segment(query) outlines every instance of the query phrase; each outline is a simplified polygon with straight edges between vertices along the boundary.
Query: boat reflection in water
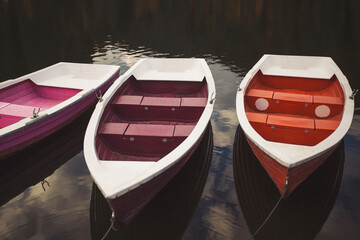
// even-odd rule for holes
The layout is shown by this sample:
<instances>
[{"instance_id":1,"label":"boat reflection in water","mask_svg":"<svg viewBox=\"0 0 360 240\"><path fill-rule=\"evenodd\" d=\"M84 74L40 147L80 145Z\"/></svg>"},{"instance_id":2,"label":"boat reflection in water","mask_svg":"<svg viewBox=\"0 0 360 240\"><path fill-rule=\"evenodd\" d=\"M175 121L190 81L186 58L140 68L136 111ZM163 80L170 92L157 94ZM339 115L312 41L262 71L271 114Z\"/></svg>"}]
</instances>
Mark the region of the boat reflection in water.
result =
<instances>
[{"instance_id":1,"label":"boat reflection in water","mask_svg":"<svg viewBox=\"0 0 360 240\"><path fill-rule=\"evenodd\" d=\"M117 231L111 230L105 239L181 239L191 219L195 209L201 197L204 188L212 158L213 140L211 123L209 124L198 147L186 164L181 170L146 206L126 227L118 227ZM90 218L92 239L101 239L105 234L110 226L111 211L105 199L95 184L93 184L90 206Z\"/></svg>"},{"instance_id":2,"label":"boat reflection in water","mask_svg":"<svg viewBox=\"0 0 360 240\"><path fill-rule=\"evenodd\" d=\"M87 124L94 108L91 108L74 121L62 129L45 138L28 148L22 151L0 161L0 206L1 206L22 192L29 187L42 181L53 173L57 169L82 150L83 140ZM44 190L52 184L45 181L44 180L43 185Z\"/></svg>"},{"instance_id":3,"label":"boat reflection in water","mask_svg":"<svg viewBox=\"0 0 360 240\"><path fill-rule=\"evenodd\" d=\"M344 142L342 141L332 155L305 181L286 199L281 201L274 213L255 237L255 239L314 239L321 230L332 209L338 194L343 172L344 162ZM275 185L254 155L246 140L245 136L240 126L238 126L235 138L233 158L235 184L240 205L251 234L254 234L270 213L280 197L280 195Z\"/></svg>"}]
</instances>

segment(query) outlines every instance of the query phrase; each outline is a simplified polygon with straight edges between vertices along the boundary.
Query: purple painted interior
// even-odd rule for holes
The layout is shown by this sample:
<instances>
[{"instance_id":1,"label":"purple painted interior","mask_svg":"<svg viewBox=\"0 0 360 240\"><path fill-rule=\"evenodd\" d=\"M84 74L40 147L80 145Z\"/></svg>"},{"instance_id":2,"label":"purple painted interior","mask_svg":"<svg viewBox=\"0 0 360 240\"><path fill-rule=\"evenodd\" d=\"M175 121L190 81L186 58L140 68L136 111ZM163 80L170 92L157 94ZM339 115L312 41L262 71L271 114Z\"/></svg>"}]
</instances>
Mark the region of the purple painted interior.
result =
<instances>
[{"instance_id":1,"label":"purple painted interior","mask_svg":"<svg viewBox=\"0 0 360 240\"><path fill-rule=\"evenodd\" d=\"M52 107L68 99L76 94L82 90L75 89L55 87L49 87L36 85L35 83L30 80L26 80L19 83L0 90L0 128L8 126L19 121L24 118L32 116L34 108L38 109L40 106L40 111L43 111Z\"/></svg>"},{"instance_id":2,"label":"purple painted interior","mask_svg":"<svg viewBox=\"0 0 360 240\"><path fill-rule=\"evenodd\" d=\"M99 159L104 160L129 161L157 161L174 149L190 134L200 117L207 103L207 84L205 78L202 82L168 81L138 81L132 75L119 89L113 97L108 105L105 109L98 130L96 141L96 148Z\"/></svg>"}]
</instances>

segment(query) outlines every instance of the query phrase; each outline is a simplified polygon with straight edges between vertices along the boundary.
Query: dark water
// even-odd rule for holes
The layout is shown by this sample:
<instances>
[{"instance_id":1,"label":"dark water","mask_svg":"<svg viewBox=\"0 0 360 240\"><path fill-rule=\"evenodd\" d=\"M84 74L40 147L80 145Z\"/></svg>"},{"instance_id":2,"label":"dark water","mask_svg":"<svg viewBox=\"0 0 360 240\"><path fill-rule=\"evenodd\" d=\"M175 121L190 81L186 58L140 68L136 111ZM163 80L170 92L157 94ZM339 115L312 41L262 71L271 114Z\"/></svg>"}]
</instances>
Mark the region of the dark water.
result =
<instances>
[{"instance_id":1,"label":"dark water","mask_svg":"<svg viewBox=\"0 0 360 240\"><path fill-rule=\"evenodd\" d=\"M214 76L217 92L217 100L212 118L213 150L211 161L200 154L169 186L157 196L151 204L128 229L123 230L111 237L126 239L248 239L272 208L279 196L263 171L254 162L247 146L242 143L235 110L236 81L240 81L264 53L331 56L349 79L352 88L360 88L360 0L311 0L298 1L276 0L182 0L116 0L111 1L87 0L60 1L42 0L0 0L0 81L18 77L60 61L112 64L120 65L122 74L139 59L145 57L200 57L206 59ZM70 126L32 148L9 159L0 165L0 239L90 239L94 236L100 236L109 224L106 207L93 184L85 163L82 150L82 139L91 110ZM256 239L360 239L360 117L357 109L352 126L341 146L327 163L316 172L287 200L282 203ZM360 106L359 95L356 100L356 107ZM205 165L198 165L201 158Z\"/></svg>"}]
</instances>

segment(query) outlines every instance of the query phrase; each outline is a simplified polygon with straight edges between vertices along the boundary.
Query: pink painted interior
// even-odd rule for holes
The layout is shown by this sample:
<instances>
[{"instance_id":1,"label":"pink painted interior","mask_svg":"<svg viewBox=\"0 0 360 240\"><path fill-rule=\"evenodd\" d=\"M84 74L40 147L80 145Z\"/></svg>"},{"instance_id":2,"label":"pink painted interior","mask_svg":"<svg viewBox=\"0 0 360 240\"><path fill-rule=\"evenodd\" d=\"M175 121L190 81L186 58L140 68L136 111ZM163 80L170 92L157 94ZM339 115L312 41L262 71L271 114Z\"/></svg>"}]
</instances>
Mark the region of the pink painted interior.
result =
<instances>
[{"instance_id":1,"label":"pink painted interior","mask_svg":"<svg viewBox=\"0 0 360 240\"><path fill-rule=\"evenodd\" d=\"M40 106L40 111L43 111L52 107L68 99L76 94L82 90L75 89L54 87L39 86L30 80L26 80L17 84L0 90L0 128L6 127L19 121L24 118L32 116L34 108L38 109Z\"/></svg>"},{"instance_id":2,"label":"pink painted interior","mask_svg":"<svg viewBox=\"0 0 360 240\"><path fill-rule=\"evenodd\" d=\"M207 103L207 86L205 78L202 82L162 81L138 81L132 75L117 92L106 108L101 119L96 140L96 148L99 159L104 160L129 161L157 161L167 154L183 142L192 131L200 117Z\"/></svg>"}]
</instances>

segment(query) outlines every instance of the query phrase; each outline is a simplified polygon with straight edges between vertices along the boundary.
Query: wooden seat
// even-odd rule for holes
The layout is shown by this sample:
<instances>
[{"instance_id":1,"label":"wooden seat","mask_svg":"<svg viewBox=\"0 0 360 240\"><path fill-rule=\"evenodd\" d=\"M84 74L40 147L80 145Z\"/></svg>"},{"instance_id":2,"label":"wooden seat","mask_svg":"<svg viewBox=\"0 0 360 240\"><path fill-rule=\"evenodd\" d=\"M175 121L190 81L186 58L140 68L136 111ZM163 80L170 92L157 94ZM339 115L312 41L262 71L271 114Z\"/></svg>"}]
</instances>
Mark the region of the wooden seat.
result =
<instances>
[{"instance_id":1,"label":"wooden seat","mask_svg":"<svg viewBox=\"0 0 360 240\"><path fill-rule=\"evenodd\" d=\"M9 105L11 103L5 102L0 102L0 109L5 107Z\"/></svg>"},{"instance_id":2,"label":"wooden seat","mask_svg":"<svg viewBox=\"0 0 360 240\"><path fill-rule=\"evenodd\" d=\"M127 128L129 124L127 123L104 123L99 131L99 133L104 134L120 135L124 135L125 131Z\"/></svg>"},{"instance_id":3,"label":"wooden seat","mask_svg":"<svg viewBox=\"0 0 360 240\"><path fill-rule=\"evenodd\" d=\"M3 115L12 116L16 117L23 118L29 117L33 115L34 107L21 105L15 104L9 104L0 109L0 114Z\"/></svg>"},{"instance_id":4,"label":"wooden seat","mask_svg":"<svg viewBox=\"0 0 360 240\"><path fill-rule=\"evenodd\" d=\"M250 89L246 92L246 96L258 98L265 98L272 99L274 92L270 90L258 89Z\"/></svg>"},{"instance_id":5,"label":"wooden seat","mask_svg":"<svg viewBox=\"0 0 360 240\"><path fill-rule=\"evenodd\" d=\"M127 136L132 136L151 137L173 137L174 129L174 125L170 125L150 124L130 124L126 131L124 135Z\"/></svg>"},{"instance_id":6,"label":"wooden seat","mask_svg":"<svg viewBox=\"0 0 360 240\"><path fill-rule=\"evenodd\" d=\"M265 126L267 119L268 115L263 113L247 112L246 114L249 122L251 123L255 123L264 124Z\"/></svg>"},{"instance_id":7,"label":"wooden seat","mask_svg":"<svg viewBox=\"0 0 360 240\"><path fill-rule=\"evenodd\" d=\"M327 96L314 96L314 104L318 104L335 105L341 105L341 107L344 103L343 102L343 98L339 97Z\"/></svg>"},{"instance_id":8,"label":"wooden seat","mask_svg":"<svg viewBox=\"0 0 360 240\"><path fill-rule=\"evenodd\" d=\"M186 97L182 97L181 100L181 107L205 107L207 103L207 98L202 98Z\"/></svg>"},{"instance_id":9,"label":"wooden seat","mask_svg":"<svg viewBox=\"0 0 360 240\"><path fill-rule=\"evenodd\" d=\"M181 98L165 97L144 97L143 100L140 105L143 106L164 107L180 107Z\"/></svg>"},{"instance_id":10,"label":"wooden seat","mask_svg":"<svg viewBox=\"0 0 360 240\"><path fill-rule=\"evenodd\" d=\"M311 104L313 101L313 97L310 95L293 93L281 92L275 92L273 96L273 98L276 102L276 100L281 101L297 103L306 103Z\"/></svg>"},{"instance_id":11,"label":"wooden seat","mask_svg":"<svg viewBox=\"0 0 360 240\"><path fill-rule=\"evenodd\" d=\"M183 97L185 98L175 97L166 97L134 96L124 95L116 98L112 103L112 109L119 118L130 121L176 121L193 122L198 120L202 113L207 103L207 98Z\"/></svg>"},{"instance_id":12,"label":"wooden seat","mask_svg":"<svg viewBox=\"0 0 360 240\"><path fill-rule=\"evenodd\" d=\"M174 137L187 137L191 133L195 126L196 125L176 125L175 128L174 133Z\"/></svg>"},{"instance_id":13,"label":"wooden seat","mask_svg":"<svg viewBox=\"0 0 360 240\"><path fill-rule=\"evenodd\" d=\"M115 100L111 103L114 104L133 105L140 105L141 102L143 98L143 96L124 95L123 95L116 97Z\"/></svg>"},{"instance_id":14,"label":"wooden seat","mask_svg":"<svg viewBox=\"0 0 360 240\"><path fill-rule=\"evenodd\" d=\"M314 121L315 120L311 119L296 117L283 116L275 115L269 115L266 123L268 126L272 126L276 127L294 129L300 129L315 130Z\"/></svg>"},{"instance_id":15,"label":"wooden seat","mask_svg":"<svg viewBox=\"0 0 360 240\"><path fill-rule=\"evenodd\" d=\"M306 117L321 118L321 117L317 115L317 109L320 105L324 105L327 107L320 107L329 109L329 115L324 117L328 118L332 117L340 113L343 109L343 98L334 96L326 96L312 95L280 91L281 90L273 92L274 91L259 89L249 89L246 94L246 100L249 106L253 109L257 111L269 113L290 114L306 116ZM258 107L257 102L260 98L262 104L266 106L265 110Z\"/></svg>"},{"instance_id":16,"label":"wooden seat","mask_svg":"<svg viewBox=\"0 0 360 240\"><path fill-rule=\"evenodd\" d=\"M319 130L334 131L336 130L340 123L341 122L337 120L319 119L315 119L315 127L317 131Z\"/></svg>"},{"instance_id":17,"label":"wooden seat","mask_svg":"<svg viewBox=\"0 0 360 240\"><path fill-rule=\"evenodd\" d=\"M125 154L136 158L136 157L160 154L160 155L167 154L180 144L191 132L195 126L194 124L179 125L167 124L157 124L135 123L104 123L98 132L99 140L113 152L120 154Z\"/></svg>"}]
</instances>

